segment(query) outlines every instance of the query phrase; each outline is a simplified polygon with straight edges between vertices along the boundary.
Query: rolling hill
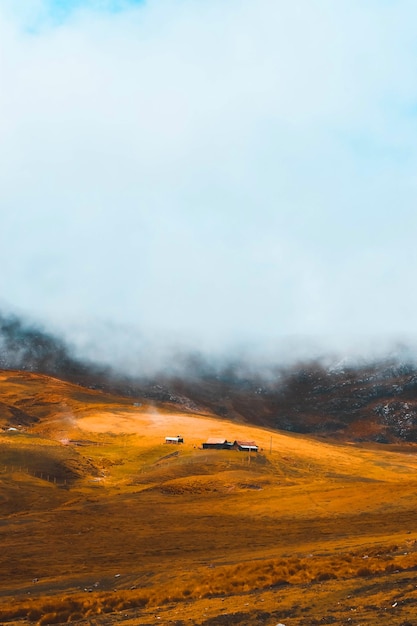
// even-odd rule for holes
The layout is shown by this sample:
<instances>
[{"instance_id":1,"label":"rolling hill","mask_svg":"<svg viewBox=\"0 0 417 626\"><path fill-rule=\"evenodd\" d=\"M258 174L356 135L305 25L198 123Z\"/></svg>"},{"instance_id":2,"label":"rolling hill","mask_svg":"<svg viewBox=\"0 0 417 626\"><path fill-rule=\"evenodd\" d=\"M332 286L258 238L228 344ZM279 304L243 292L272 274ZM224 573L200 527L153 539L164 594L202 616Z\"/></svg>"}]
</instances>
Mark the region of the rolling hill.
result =
<instances>
[{"instance_id":1,"label":"rolling hill","mask_svg":"<svg viewBox=\"0 0 417 626\"><path fill-rule=\"evenodd\" d=\"M1 510L0 595L0 621L5 624L138 624L215 625L219 624L304 626L324 623L357 624L413 624L417 601L414 573L417 563L417 529L415 524L417 501L417 448L412 442L388 444L321 439L305 433L284 432L247 422L244 416L220 417L199 406L197 413L171 399L162 403L146 394L134 398L82 387L50 376L27 372L4 370L0 372L0 499ZM250 440L258 443L259 453L202 449L207 437ZM165 444L165 436L180 434L185 438L182 445Z\"/></svg>"},{"instance_id":2,"label":"rolling hill","mask_svg":"<svg viewBox=\"0 0 417 626\"><path fill-rule=\"evenodd\" d=\"M381 443L417 442L417 365L405 352L380 361L351 363L329 359L295 363L291 366L256 366L249 360L235 360L211 361L198 354L178 353L174 370L169 364L158 373L145 376L139 364L137 372L128 376L103 365L83 360L61 339L14 316L7 316L0 314L0 366L9 371L14 370L46 374L91 390L99 390L136 401L170 405L176 410L192 413L211 414L241 423L246 423L289 432L310 433L334 440L367 441ZM25 422L25 403L2 408L14 412L13 422Z\"/></svg>"}]
</instances>

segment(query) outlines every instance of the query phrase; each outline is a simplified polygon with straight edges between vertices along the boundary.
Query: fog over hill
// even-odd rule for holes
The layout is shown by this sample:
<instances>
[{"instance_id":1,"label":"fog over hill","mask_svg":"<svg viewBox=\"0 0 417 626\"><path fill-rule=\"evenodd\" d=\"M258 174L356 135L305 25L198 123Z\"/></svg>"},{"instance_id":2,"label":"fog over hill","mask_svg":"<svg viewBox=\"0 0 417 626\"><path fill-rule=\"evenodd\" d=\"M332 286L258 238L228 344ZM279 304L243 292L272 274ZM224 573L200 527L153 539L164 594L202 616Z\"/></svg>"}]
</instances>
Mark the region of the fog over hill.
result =
<instances>
[{"instance_id":1,"label":"fog over hill","mask_svg":"<svg viewBox=\"0 0 417 626\"><path fill-rule=\"evenodd\" d=\"M398 352L372 359L353 360L352 355L344 359L337 355L312 355L308 358L279 361L279 354L274 363L269 352L263 363L259 352L251 354L249 350L214 357L200 352L183 350L171 355L171 359L148 370L140 364L146 363L146 353L137 354L137 372L132 371L132 353L127 370L88 358L66 343L64 339L16 316L0 315L0 368L5 369L31 371L55 376L84 386L113 391L128 397L145 397L156 403L165 402L177 405L179 409L213 413L220 416L273 428L302 433L311 433L360 441L366 440L387 443L399 440L417 441L417 366L404 346Z\"/></svg>"}]
</instances>

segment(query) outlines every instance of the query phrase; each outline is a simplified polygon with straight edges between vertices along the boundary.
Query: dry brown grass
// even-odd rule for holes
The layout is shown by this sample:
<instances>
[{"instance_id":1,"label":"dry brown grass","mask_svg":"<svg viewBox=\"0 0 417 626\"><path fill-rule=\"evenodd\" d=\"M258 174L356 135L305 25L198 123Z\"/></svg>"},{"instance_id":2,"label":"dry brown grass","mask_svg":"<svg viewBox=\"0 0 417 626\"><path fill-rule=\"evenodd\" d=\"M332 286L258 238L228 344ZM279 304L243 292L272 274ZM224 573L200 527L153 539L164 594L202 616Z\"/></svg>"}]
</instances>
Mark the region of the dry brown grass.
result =
<instances>
[{"instance_id":1,"label":"dry brown grass","mask_svg":"<svg viewBox=\"0 0 417 626\"><path fill-rule=\"evenodd\" d=\"M42 596L18 601L14 597L8 606L4 605L0 610L0 618L4 623L22 618L40 625L66 623L110 613L163 606L202 598L229 597L261 590L271 590L286 586L301 586L328 581L345 581L357 578L375 578L394 572L413 571L417 566L416 542L412 541L403 546L384 546L365 554L361 551L334 555L281 558L230 566L220 566L202 575L200 571L195 572L185 580L175 581L148 589L122 589L104 593L86 589L82 594L76 593L46 598Z\"/></svg>"},{"instance_id":2,"label":"dry brown grass","mask_svg":"<svg viewBox=\"0 0 417 626\"><path fill-rule=\"evenodd\" d=\"M0 527L0 619L1 623L46 625L80 621L84 624L116 623L122 614L133 624L154 624L156 611L166 620L185 619L194 624L240 624L275 624L285 618L286 626L310 625L321 618L342 624L350 617L353 604L361 624L402 624L417 606L415 586L407 582L407 573L417 568L415 517L417 508L417 460L412 447L368 447L326 443L295 435L272 433L272 454L269 431L219 420L210 416L184 415L121 401L51 379L15 374L11 383L3 376L1 401L28 407L41 418L23 433L0 433L0 450L5 465L0 466L0 504L3 512ZM207 436L222 434L226 437L256 440L265 452L253 457L233 451L204 451L198 447ZM30 473L29 469L72 477L64 487ZM165 435L179 432L185 437L185 444L174 450L163 443ZM403 585L402 605L393 591L393 582ZM346 599L346 589L355 590L358 600ZM81 445L60 443L64 435ZM388 612L396 602L397 617Z\"/></svg>"}]
</instances>

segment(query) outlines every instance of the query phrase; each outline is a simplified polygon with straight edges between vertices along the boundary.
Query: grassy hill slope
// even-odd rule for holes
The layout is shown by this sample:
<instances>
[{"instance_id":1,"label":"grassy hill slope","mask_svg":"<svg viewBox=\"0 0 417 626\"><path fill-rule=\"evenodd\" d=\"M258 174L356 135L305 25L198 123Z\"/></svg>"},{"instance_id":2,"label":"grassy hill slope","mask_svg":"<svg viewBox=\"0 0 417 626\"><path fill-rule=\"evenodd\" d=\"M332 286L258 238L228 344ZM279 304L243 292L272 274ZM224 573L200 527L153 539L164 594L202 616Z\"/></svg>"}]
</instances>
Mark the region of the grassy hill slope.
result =
<instances>
[{"instance_id":1,"label":"grassy hill slope","mask_svg":"<svg viewBox=\"0 0 417 626\"><path fill-rule=\"evenodd\" d=\"M417 565L417 448L412 443L389 447L383 445L332 443L293 433L278 432L205 414L178 411L172 404L156 404L144 398L131 399L83 388L42 375L5 371L0 373L0 502L2 514L0 525L0 622L14 624L58 624L78 621L83 624L205 624L256 624L296 626L325 623L352 624L352 614L358 624L404 624L416 614L417 592L412 575ZM257 441L260 451L251 455L233 450L203 450L200 445L210 436ZM166 445L165 435L183 435L184 445Z\"/></svg>"}]
</instances>

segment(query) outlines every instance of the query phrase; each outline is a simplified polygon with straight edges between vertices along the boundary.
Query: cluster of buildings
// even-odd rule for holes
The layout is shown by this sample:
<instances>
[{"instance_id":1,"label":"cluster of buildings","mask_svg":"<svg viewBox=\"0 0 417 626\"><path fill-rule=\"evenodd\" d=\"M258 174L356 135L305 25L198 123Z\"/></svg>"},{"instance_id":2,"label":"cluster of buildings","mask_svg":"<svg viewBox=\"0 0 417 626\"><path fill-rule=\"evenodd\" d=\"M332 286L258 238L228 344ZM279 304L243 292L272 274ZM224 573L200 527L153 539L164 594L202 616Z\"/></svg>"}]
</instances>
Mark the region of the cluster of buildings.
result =
<instances>
[{"instance_id":1,"label":"cluster of buildings","mask_svg":"<svg viewBox=\"0 0 417 626\"><path fill-rule=\"evenodd\" d=\"M254 441L245 441L239 440L229 441L221 437L209 437L206 441L202 443L202 449L217 449L232 450L232 449L249 452L258 452L258 447ZM165 443L174 444L184 443L184 438L179 435L175 437L165 437Z\"/></svg>"},{"instance_id":2,"label":"cluster of buildings","mask_svg":"<svg viewBox=\"0 0 417 626\"><path fill-rule=\"evenodd\" d=\"M240 451L254 452L258 452L258 447L254 441L248 441L236 440L232 442L222 438L213 437L209 437L202 445L203 449L236 449Z\"/></svg>"}]
</instances>

